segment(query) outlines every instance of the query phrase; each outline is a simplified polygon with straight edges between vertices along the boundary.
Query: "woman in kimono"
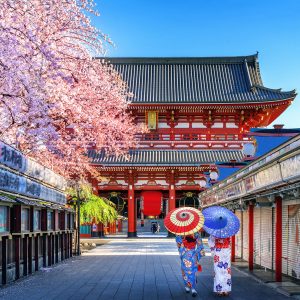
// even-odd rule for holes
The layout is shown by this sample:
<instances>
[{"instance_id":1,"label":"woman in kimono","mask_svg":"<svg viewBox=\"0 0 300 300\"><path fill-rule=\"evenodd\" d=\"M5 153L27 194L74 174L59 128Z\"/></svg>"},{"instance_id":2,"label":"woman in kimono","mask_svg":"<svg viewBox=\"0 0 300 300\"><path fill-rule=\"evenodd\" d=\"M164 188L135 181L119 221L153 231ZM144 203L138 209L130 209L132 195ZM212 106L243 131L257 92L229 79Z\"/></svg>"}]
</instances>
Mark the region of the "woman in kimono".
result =
<instances>
[{"instance_id":1,"label":"woman in kimono","mask_svg":"<svg viewBox=\"0 0 300 300\"><path fill-rule=\"evenodd\" d=\"M208 240L208 244L211 250L214 261L214 292L221 296L228 296L231 291L231 283L232 285L231 276L231 251L230 238L217 238L211 235Z\"/></svg>"},{"instance_id":2,"label":"woman in kimono","mask_svg":"<svg viewBox=\"0 0 300 300\"><path fill-rule=\"evenodd\" d=\"M196 273L201 267L199 263L201 257L205 255L203 248L202 240L199 233L194 234L185 236L176 236L176 240L181 261L181 269L186 291L188 294L191 290L193 298L197 296L196 285Z\"/></svg>"}]
</instances>

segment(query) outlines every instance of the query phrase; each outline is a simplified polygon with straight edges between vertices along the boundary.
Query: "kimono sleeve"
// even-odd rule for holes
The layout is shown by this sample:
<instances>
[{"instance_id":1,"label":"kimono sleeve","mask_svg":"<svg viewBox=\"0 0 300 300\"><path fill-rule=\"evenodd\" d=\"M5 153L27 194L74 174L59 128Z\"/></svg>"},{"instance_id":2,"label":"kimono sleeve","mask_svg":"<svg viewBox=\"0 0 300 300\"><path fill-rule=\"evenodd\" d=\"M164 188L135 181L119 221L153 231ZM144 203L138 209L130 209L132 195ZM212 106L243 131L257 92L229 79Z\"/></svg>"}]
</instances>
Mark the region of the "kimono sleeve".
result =
<instances>
[{"instance_id":1,"label":"kimono sleeve","mask_svg":"<svg viewBox=\"0 0 300 300\"><path fill-rule=\"evenodd\" d=\"M201 257L205 255L201 255L203 254L203 251L202 251L204 248L203 244L202 239L198 233L196 236L196 244L197 242L196 249L197 258L199 261Z\"/></svg>"},{"instance_id":2,"label":"kimono sleeve","mask_svg":"<svg viewBox=\"0 0 300 300\"><path fill-rule=\"evenodd\" d=\"M175 239L175 240L177 244L178 248L180 248L183 242L182 239L182 237L177 235Z\"/></svg>"}]
</instances>

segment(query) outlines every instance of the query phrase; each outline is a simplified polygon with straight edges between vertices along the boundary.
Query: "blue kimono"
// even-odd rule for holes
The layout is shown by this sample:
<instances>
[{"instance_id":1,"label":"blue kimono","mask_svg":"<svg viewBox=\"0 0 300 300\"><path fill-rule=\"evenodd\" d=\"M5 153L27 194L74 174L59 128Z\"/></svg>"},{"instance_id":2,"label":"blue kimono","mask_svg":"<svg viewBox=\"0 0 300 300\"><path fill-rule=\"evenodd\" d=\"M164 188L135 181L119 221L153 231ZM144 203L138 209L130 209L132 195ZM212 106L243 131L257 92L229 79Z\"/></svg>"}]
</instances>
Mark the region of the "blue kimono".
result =
<instances>
[{"instance_id":1,"label":"blue kimono","mask_svg":"<svg viewBox=\"0 0 300 300\"><path fill-rule=\"evenodd\" d=\"M185 286L195 290L196 282L196 273L198 269L198 264L200 259L203 255L203 245L202 240L199 234L195 232L194 236L195 242L188 242L185 237L180 236L176 236L176 240L181 261L181 270Z\"/></svg>"}]
</instances>

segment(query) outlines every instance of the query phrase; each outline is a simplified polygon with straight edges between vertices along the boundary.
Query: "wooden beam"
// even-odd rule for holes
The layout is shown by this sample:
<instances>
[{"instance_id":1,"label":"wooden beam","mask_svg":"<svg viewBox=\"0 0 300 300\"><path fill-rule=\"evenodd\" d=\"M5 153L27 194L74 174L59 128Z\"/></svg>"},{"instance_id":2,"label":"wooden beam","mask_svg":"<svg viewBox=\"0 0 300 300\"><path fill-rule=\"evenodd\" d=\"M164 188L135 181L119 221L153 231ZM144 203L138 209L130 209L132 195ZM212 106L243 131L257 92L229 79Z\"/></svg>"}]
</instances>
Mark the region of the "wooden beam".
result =
<instances>
[{"instance_id":1,"label":"wooden beam","mask_svg":"<svg viewBox=\"0 0 300 300\"><path fill-rule=\"evenodd\" d=\"M23 238L23 250L22 248L23 254L23 275L26 276L28 275L28 238L26 234Z\"/></svg>"},{"instance_id":2,"label":"wooden beam","mask_svg":"<svg viewBox=\"0 0 300 300\"><path fill-rule=\"evenodd\" d=\"M2 270L1 269L2 277L2 285L8 284L7 283L7 243L8 237L2 237Z\"/></svg>"},{"instance_id":3,"label":"wooden beam","mask_svg":"<svg viewBox=\"0 0 300 300\"><path fill-rule=\"evenodd\" d=\"M280 197L276 197L276 219L275 240L275 277L276 281L281 282L282 280L282 198Z\"/></svg>"},{"instance_id":4,"label":"wooden beam","mask_svg":"<svg viewBox=\"0 0 300 300\"><path fill-rule=\"evenodd\" d=\"M35 238L34 236L35 242L34 252L35 262L35 271L38 271L39 269L39 247L41 247L39 239L40 238L38 234Z\"/></svg>"},{"instance_id":5,"label":"wooden beam","mask_svg":"<svg viewBox=\"0 0 300 300\"><path fill-rule=\"evenodd\" d=\"M15 253L15 278L16 280L20 278L20 238L19 236L15 236L14 239L15 245L14 249Z\"/></svg>"}]
</instances>

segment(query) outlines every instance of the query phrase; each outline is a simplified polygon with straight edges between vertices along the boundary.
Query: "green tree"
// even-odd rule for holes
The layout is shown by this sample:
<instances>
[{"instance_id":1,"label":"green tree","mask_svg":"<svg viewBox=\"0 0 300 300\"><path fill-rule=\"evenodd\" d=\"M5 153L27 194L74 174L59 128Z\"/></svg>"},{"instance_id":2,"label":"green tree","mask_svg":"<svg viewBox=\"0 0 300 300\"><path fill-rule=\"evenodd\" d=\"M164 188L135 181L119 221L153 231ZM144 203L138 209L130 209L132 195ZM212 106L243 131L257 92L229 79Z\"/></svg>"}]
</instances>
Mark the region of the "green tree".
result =
<instances>
[{"instance_id":1,"label":"green tree","mask_svg":"<svg viewBox=\"0 0 300 300\"><path fill-rule=\"evenodd\" d=\"M115 204L107 199L93 194L91 186L85 183L81 183L78 188L71 188L68 190L69 198L69 203L75 205L80 202L80 224L89 223L107 223L112 222L116 220L118 215L115 208Z\"/></svg>"}]
</instances>

